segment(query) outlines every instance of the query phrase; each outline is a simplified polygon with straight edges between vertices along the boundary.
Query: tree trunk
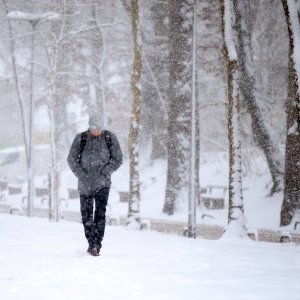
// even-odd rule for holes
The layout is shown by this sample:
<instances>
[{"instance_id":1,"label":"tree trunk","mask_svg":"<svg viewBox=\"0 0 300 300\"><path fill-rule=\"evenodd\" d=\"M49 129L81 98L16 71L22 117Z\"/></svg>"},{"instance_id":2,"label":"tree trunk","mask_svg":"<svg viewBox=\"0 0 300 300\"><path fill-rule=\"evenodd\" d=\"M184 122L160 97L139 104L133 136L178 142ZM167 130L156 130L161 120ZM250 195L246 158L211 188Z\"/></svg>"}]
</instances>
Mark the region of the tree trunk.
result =
<instances>
[{"instance_id":1,"label":"tree trunk","mask_svg":"<svg viewBox=\"0 0 300 300\"><path fill-rule=\"evenodd\" d=\"M189 198L188 228L188 238L196 238L196 216L197 194L197 182L199 182L198 174L199 176L199 159L199 152L197 153L198 148L199 144L197 126L199 126L199 118L198 103L196 95L196 70L197 66L196 53L197 46L196 41L196 26L197 0L194 0L193 7L193 13L192 46L192 87L191 110L191 129L190 146L191 152L190 159Z\"/></svg>"},{"instance_id":2,"label":"tree trunk","mask_svg":"<svg viewBox=\"0 0 300 300\"><path fill-rule=\"evenodd\" d=\"M234 27L233 24L231 0L221 0L222 25L223 47L223 51L226 62L227 70L228 111L228 128L229 150L229 199L228 222L228 226L226 230L226 235L238 237L242 237L246 235L244 220L244 214L242 190L241 158L241 144L240 140L239 111L238 79L238 63L236 49L234 43L232 31Z\"/></svg>"},{"instance_id":3,"label":"tree trunk","mask_svg":"<svg viewBox=\"0 0 300 300\"><path fill-rule=\"evenodd\" d=\"M168 154L167 181L165 199L163 213L170 215L174 214L177 208L179 200L187 200L189 196L189 174L190 156L191 114L191 105L192 91L191 87L192 79L192 25L193 21L192 16L192 9L193 1L189 0L182 1L180 0L169 1L170 37L169 35L170 45L170 69L169 92L170 105L168 111L168 139L167 150Z\"/></svg>"},{"instance_id":4,"label":"tree trunk","mask_svg":"<svg viewBox=\"0 0 300 300\"><path fill-rule=\"evenodd\" d=\"M169 53L167 37L168 27L164 22L167 11L168 11L164 2L155 2L153 1L146 4L143 8L145 13L141 12L144 16L143 25L140 26L143 49L143 88L142 93L143 103L141 119L142 133L147 137L146 140L151 142L151 152L150 156L151 160L166 158L167 150L166 139L161 138L167 135L167 93L168 89L166 84L168 76L168 67ZM130 6L126 0L121 0L123 7L130 17ZM147 16L151 15L151 25L154 29L147 27ZM163 36L165 40L160 39Z\"/></svg>"},{"instance_id":5,"label":"tree trunk","mask_svg":"<svg viewBox=\"0 0 300 300\"><path fill-rule=\"evenodd\" d=\"M130 171L130 192L127 224L131 227L135 227L139 228L140 222L140 196L139 163L139 132L140 126L141 104L141 91L140 87L142 62L141 55L141 39L139 29L139 11L138 0L131 0L131 12L132 32L133 40L134 58L132 75L131 80L131 87L133 95L131 123L129 137L129 149Z\"/></svg>"},{"instance_id":6,"label":"tree trunk","mask_svg":"<svg viewBox=\"0 0 300 300\"><path fill-rule=\"evenodd\" d=\"M51 217L58 222L60 217L59 210L59 192L60 182L58 174L59 174L59 167L57 155L57 145L59 136L58 133L56 120L55 116L55 112L58 104L56 92L56 87L57 83L56 72L54 72L52 80L53 84L50 91L50 100L48 105L48 109L50 124L50 140L51 158L49 178L49 195L50 193L49 202L49 218L51 221ZM57 58L58 53L56 48L54 56L54 68L56 71L57 65Z\"/></svg>"},{"instance_id":7,"label":"tree trunk","mask_svg":"<svg viewBox=\"0 0 300 300\"><path fill-rule=\"evenodd\" d=\"M13 35L11 22L7 17L8 33L10 40L10 48L12 65L12 69L14 77L14 81L18 100L19 103L21 116L22 132L23 141L27 166L28 166L28 159L29 155L28 146L28 133L26 119L27 114L26 113L25 107L24 100L22 96L22 89L19 81L16 61L15 48L15 41L13 37ZM9 12L8 8L6 0L2 0L5 10L6 16Z\"/></svg>"},{"instance_id":8,"label":"tree trunk","mask_svg":"<svg viewBox=\"0 0 300 300\"><path fill-rule=\"evenodd\" d=\"M90 30L86 42L90 44L90 49L91 53L88 57L89 61L86 62L91 66L89 71L92 78L90 85L93 92L91 99L92 109L95 105L100 112L105 116L105 125L107 117L106 115L105 96L105 92L103 80L103 65L105 58L105 46L104 33L98 18L97 14L98 10L97 9L98 5L94 4L93 1L89 1L89 19L87 23L89 27L90 27L95 29Z\"/></svg>"},{"instance_id":9,"label":"tree trunk","mask_svg":"<svg viewBox=\"0 0 300 300\"><path fill-rule=\"evenodd\" d=\"M195 82L195 95L196 105L195 110L196 120L195 127L196 131L195 144L195 155L196 153L195 162L195 187L196 199L196 203L200 204L201 199L200 198L200 102L198 90L198 81L199 75L198 77L197 67L196 70L196 74L195 72L196 77Z\"/></svg>"},{"instance_id":10,"label":"tree trunk","mask_svg":"<svg viewBox=\"0 0 300 300\"><path fill-rule=\"evenodd\" d=\"M52 72L50 82L52 82L50 89L48 104L48 111L50 123L50 145L51 153L50 168L48 177L49 183L49 191L50 195L49 200L49 220L53 219L58 222L60 218L59 206L60 170L60 163L66 151L67 138L66 129L68 127L66 121L66 102L67 98L66 93L68 89L67 77L58 77L59 68L64 64L65 53L56 40L53 46L53 51L51 57L51 63ZM56 24L52 24L52 32L57 36L58 40L61 38L64 32L66 24L65 14L66 10L66 3L63 1L63 11L62 15L63 17L62 26L59 26L57 32Z\"/></svg>"},{"instance_id":11,"label":"tree trunk","mask_svg":"<svg viewBox=\"0 0 300 300\"><path fill-rule=\"evenodd\" d=\"M237 37L238 41L239 71L240 71L239 84L243 100L251 117L252 124L252 130L254 137L254 139L265 155L273 183L270 193L271 197L275 192L279 192L282 188L282 170L278 157L280 157L278 147L275 146L265 125L259 108L256 102L254 91L255 91L255 80L253 75L249 69L249 65L252 61L252 57L253 55L251 45L251 40L254 22L249 3L237 0L233 0L234 11L236 18ZM240 11L238 5L242 6L245 8L243 12L244 16L243 20L244 22L244 26L242 26L242 20ZM245 18L252 19L247 21Z\"/></svg>"},{"instance_id":12,"label":"tree trunk","mask_svg":"<svg viewBox=\"0 0 300 300\"><path fill-rule=\"evenodd\" d=\"M294 215L297 205L299 208L300 200L300 108L299 85L299 74L297 74L295 66L295 55L299 55L299 49L295 49L297 44L295 43L297 31L294 34L293 30L297 25L300 29L298 15L291 20L291 14L295 12L296 7L291 7L293 1L282 0L282 4L284 9L288 29L289 41L289 76L288 83L287 114L287 134L285 158L285 174L284 197L281 209L280 226L285 226L290 224Z\"/></svg>"}]
</instances>

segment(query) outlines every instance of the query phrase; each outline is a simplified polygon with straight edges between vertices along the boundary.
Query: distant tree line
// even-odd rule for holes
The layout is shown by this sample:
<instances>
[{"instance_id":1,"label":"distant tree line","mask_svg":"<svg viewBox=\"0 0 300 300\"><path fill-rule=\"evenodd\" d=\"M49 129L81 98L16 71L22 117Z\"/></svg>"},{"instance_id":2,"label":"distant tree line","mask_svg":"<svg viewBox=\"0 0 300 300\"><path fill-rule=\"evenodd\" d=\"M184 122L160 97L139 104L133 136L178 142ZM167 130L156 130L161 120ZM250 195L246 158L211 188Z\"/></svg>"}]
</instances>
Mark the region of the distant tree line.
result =
<instances>
[{"instance_id":1,"label":"distant tree line","mask_svg":"<svg viewBox=\"0 0 300 300\"><path fill-rule=\"evenodd\" d=\"M265 158L272 181L269 190L270 202L274 194L283 191L283 199L280 222L281 226L289 225L300 202L300 120L299 79L300 66L299 49L299 0L246 1L238 0L173 0L151 1L126 0L114 1L31 1L1 0L0 18L4 25L0 48L0 59L5 71L0 74L1 86L6 82L13 87L9 97L20 114L23 143L28 153L28 96L33 90L35 107L46 106L49 113L52 156L51 167L53 175L53 198L58 197L59 179L56 175L64 166L65 155L74 134L80 127L81 117L96 107L105 114L107 126L118 134L130 163L130 196L128 220L139 222L140 181L139 176L139 158L146 147L151 149L150 160L163 159L167 161L167 177L163 213L173 215L186 200L199 202L200 192L199 164L201 153L205 151L226 151L229 155L229 223L237 222L244 228L243 220L242 169L243 161L252 159L243 155L243 148L258 147ZM8 16L12 10L35 14L54 12L60 15L59 21L37 22L33 32L29 22L12 20ZM34 65L34 85L30 88L30 75ZM196 153L193 166L191 162L191 153ZM194 123L192 116L195 109L197 115ZM34 48L34 60L29 50ZM191 200L191 189L196 192ZM193 85L196 91L193 97ZM191 180L197 184L191 186ZM283 22L273 22L278 19Z\"/></svg>"}]
</instances>

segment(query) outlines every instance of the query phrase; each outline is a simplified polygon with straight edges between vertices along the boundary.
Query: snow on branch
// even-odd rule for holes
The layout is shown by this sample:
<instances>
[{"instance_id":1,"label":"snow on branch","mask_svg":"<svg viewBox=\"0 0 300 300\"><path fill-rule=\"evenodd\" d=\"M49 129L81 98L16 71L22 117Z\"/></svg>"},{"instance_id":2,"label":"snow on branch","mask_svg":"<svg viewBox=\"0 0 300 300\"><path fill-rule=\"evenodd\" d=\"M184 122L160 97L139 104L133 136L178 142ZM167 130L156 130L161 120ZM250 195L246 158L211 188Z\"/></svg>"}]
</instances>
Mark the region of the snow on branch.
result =
<instances>
[{"instance_id":1,"label":"snow on branch","mask_svg":"<svg viewBox=\"0 0 300 300\"><path fill-rule=\"evenodd\" d=\"M21 20L35 22L41 21L52 20L56 20L60 18L60 15L54 12L50 12L39 14L35 14L27 13L19 11L12 11L8 13L7 16L9 19L18 20L23 21Z\"/></svg>"},{"instance_id":2,"label":"snow on branch","mask_svg":"<svg viewBox=\"0 0 300 300\"><path fill-rule=\"evenodd\" d=\"M104 27L108 27L120 25L124 25L125 24L121 22L118 22L114 23L105 23L95 26L88 27L73 31L70 31L59 39L57 42L58 44L62 42L65 39L71 36L75 36L75 35L79 34L92 30Z\"/></svg>"},{"instance_id":3,"label":"snow on branch","mask_svg":"<svg viewBox=\"0 0 300 300\"><path fill-rule=\"evenodd\" d=\"M233 17L232 10L233 12L232 4L231 0L224 0L224 19L225 29L224 27L225 42L228 50L228 54L231 61L236 60L237 60L237 53L235 45L233 38L232 23L233 25Z\"/></svg>"}]
</instances>

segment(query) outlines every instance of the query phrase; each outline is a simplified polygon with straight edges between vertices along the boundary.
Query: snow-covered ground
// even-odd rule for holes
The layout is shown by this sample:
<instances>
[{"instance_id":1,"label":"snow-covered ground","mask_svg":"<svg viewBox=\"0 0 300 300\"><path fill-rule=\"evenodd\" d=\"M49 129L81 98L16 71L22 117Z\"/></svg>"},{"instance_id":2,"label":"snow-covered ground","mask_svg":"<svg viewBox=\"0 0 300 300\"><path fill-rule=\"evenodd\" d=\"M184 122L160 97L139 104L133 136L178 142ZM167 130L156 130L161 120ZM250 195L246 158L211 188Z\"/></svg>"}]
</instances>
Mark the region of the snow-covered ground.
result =
<instances>
[{"instance_id":1,"label":"snow-covered ground","mask_svg":"<svg viewBox=\"0 0 300 300\"><path fill-rule=\"evenodd\" d=\"M229 300L260 300L299 300L300 290L300 247L290 244L277 244L239 240L195 240L177 236L145 231L134 231L121 227L107 226L101 257L92 257L85 252L87 247L81 224L70 222L49 223L46 219L32 218L0 214L1 227L0 232L0 300L44 300L129 299L174 300L178 299Z\"/></svg>"}]
</instances>

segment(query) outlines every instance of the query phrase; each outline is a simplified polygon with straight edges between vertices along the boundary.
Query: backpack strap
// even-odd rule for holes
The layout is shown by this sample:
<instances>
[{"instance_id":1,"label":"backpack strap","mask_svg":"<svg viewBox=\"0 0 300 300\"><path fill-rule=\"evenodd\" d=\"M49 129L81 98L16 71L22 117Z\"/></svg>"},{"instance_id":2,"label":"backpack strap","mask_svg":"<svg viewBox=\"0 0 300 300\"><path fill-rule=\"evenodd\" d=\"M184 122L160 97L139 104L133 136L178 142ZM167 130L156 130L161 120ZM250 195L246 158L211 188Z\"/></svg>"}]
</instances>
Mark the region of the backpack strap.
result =
<instances>
[{"instance_id":1,"label":"backpack strap","mask_svg":"<svg viewBox=\"0 0 300 300\"><path fill-rule=\"evenodd\" d=\"M85 131L81 133L81 138L78 151L78 162L80 166L81 161L81 157L87 142L87 137L88 135L87 131Z\"/></svg>"},{"instance_id":2,"label":"backpack strap","mask_svg":"<svg viewBox=\"0 0 300 300\"><path fill-rule=\"evenodd\" d=\"M107 147L109 151L110 157L111 160L112 156L112 145L111 132L107 130L105 130L104 133L104 135Z\"/></svg>"},{"instance_id":3,"label":"backpack strap","mask_svg":"<svg viewBox=\"0 0 300 300\"><path fill-rule=\"evenodd\" d=\"M81 138L78 151L78 162L80 166L81 161L81 157L87 142L88 133L89 132L85 131L81 133ZM111 132L107 130L105 130L104 133L105 140L107 147L109 151L110 159L112 158L112 147Z\"/></svg>"}]
</instances>

